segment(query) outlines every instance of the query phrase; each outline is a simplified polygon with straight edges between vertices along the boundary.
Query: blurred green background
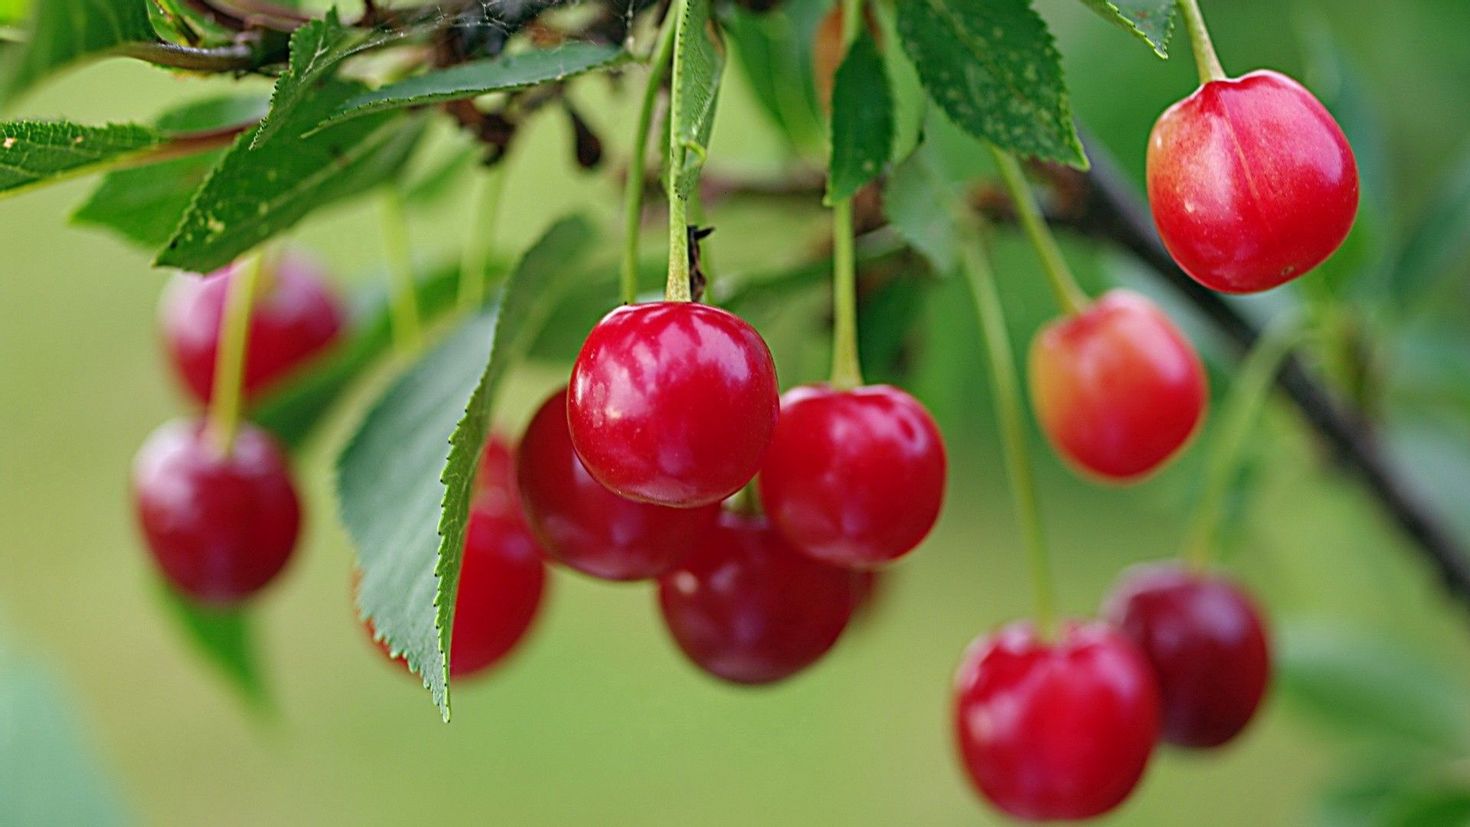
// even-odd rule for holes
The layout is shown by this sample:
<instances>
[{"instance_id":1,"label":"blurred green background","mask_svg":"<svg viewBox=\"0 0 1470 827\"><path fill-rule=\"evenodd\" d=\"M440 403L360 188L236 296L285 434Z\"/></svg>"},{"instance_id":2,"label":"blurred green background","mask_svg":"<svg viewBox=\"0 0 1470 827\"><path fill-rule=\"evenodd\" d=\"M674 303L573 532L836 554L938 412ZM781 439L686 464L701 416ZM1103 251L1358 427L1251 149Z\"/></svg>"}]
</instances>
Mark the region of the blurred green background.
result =
<instances>
[{"instance_id":1,"label":"blurred green background","mask_svg":"<svg viewBox=\"0 0 1470 827\"><path fill-rule=\"evenodd\" d=\"M259 607L259 631L277 711L255 714L199 659L163 609L148 559L135 536L125 484L133 451L152 427L183 410L155 341L155 301L167 274L151 270L143 252L66 221L91 184L81 180L0 203L0 528L0 823L94 823L113 805L121 820L147 824L424 823L711 825L778 824L983 824L999 820L967 787L950 752L949 676L971 637L1029 612L1029 593L994 434L977 335L962 284L941 284L926 295L914 390L934 406L951 441L952 485L947 511L930 542L895 570L876 610L820 666L782 686L754 691L719 686L683 662L660 627L649 588L603 586L558 572L541 626L517 659L486 681L456 686L454 723L443 725L424 691L376 652L355 620L348 585L352 551L334 517L329 463L361 408L349 406L298 460L311 516L301 555ZM1351 797L1402 774L1415 790L1456 772L1470 789L1470 754L1434 716L1470 713L1470 626L1355 482L1337 472L1291 410L1275 407L1253 441L1250 489L1231 528L1227 566L1254 588L1312 669L1270 700L1260 721L1237 744L1209 756L1162 750L1140 791L1109 820L1121 824L1341 824L1372 809ZM1332 44L1381 130L1390 228L1418 217L1470 136L1470 5L1461 0L1218 0L1204 3L1227 69L1282 68L1330 99L1345 78L1323 70L1311 50ZM1073 477L1034 441L1065 609L1089 614L1123 566L1175 552L1209 433L1184 459L1149 483L1129 490L1098 489ZM1168 64L1069 0L1038 0L1060 41L1079 119L1139 178L1146 136L1156 114L1195 85L1184 39ZM617 162L594 174L573 168L566 119L542 116L517 142L496 248L513 256L556 216L582 208L611 223L618 206ZM173 76L132 62L110 61L67 74L19 104L17 114L97 122L138 119L232 84ZM818 238L770 204L728 202L705 217L719 229L708 248L720 276L760 270L807 256ZM364 282L381 264L375 204L371 200L315 219L292 236L350 281ZM761 173L782 169L781 144L733 73L716 127L712 169ZM64 774L32 773L28 794L54 793L97 809L6 810L25 768L46 756L14 753L27 721L61 752L74 739L104 778L94 792ZM764 319L788 384L819 378L821 296ZM1052 311L1032 255L1017 239L1001 236L997 261L1019 344ZM462 186L432 210L414 213L410 235L425 262L452 257L467 219L469 190ZM590 79L575 89L584 114L624 158L631 85ZM513 433L566 368L536 363L519 372L501 401L500 427ZM1067 253L1092 287L1129 269L1116 256L1073 242ZM1190 327L1218 367L1230 364L1205 328ZM1350 823L1460 824L1452 807L1438 817ZM1470 319L1464 301L1435 311L1463 328ZM651 223L644 252L656 260L663 233ZM1460 477L1458 519L1470 479Z\"/></svg>"}]
</instances>

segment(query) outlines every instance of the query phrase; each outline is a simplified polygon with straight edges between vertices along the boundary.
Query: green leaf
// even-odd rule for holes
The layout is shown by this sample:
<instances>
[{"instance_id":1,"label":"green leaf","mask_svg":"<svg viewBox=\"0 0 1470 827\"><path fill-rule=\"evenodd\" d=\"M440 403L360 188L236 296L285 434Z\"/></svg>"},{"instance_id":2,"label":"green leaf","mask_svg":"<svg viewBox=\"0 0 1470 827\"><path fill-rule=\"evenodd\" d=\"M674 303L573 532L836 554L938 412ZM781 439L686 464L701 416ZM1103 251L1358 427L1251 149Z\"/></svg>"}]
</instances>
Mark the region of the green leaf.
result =
<instances>
[{"instance_id":1,"label":"green leaf","mask_svg":"<svg viewBox=\"0 0 1470 827\"><path fill-rule=\"evenodd\" d=\"M252 629L251 617L245 608L222 609L200 606L180 595L168 586L160 584L159 590L162 601L185 635L207 661L218 670L252 707L263 709L269 707L270 701Z\"/></svg>"},{"instance_id":2,"label":"green leaf","mask_svg":"<svg viewBox=\"0 0 1470 827\"><path fill-rule=\"evenodd\" d=\"M73 222L109 229L144 248L154 250L166 244L177 229L195 194L212 170L226 154L224 149L188 155L159 163L109 172L89 198L72 216ZM171 133L213 129L249 121L264 114L267 102L259 96L224 96L190 103L162 114L155 125L161 131Z\"/></svg>"},{"instance_id":3,"label":"green leaf","mask_svg":"<svg viewBox=\"0 0 1470 827\"><path fill-rule=\"evenodd\" d=\"M0 72L0 101L10 101L48 75L82 59L107 52L128 43L157 41L145 4L139 0L45 0L34 5L34 15L27 44Z\"/></svg>"},{"instance_id":4,"label":"green leaf","mask_svg":"<svg viewBox=\"0 0 1470 827\"><path fill-rule=\"evenodd\" d=\"M1173 29L1175 0L1081 0L1100 15L1142 39L1161 58L1168 58L1167 47Z\"/></svg>"},{"instance_id":5,"label":"green leaf","mask_svg":"<svg viewBox=\"0 0 1470 827\"><path fill-rule=\"evenodd\" d=\"M893 150L890 159L894 163L902 162L915 151L923 137L923 127L928 108L928 98L916 69L899 45L901 41L892 10L883 4L872 5L881 33L882 54L893 98L894 128Z\"/></svg>"},{"instance_id":6,"label":"green leaf","mask_svg":"<svg viewBox=\"0 0 1470 827\"><path fill-rule=\"evenodd\" d=\"M957 234L953 202L955 181L945 171L932 141L926 141L905 161L894 169L885 182L883 202L886 215L890 223L902 238L925 258L936 273L946 275L953 272L957 264L959 239Z\"/></svg>"},{"instance_id":7,"label":"green leaf","mask_svg":"<svg viewBox=\"0 0 1470 827\"><path fill-rule=\"evenodd\" d=\"M318 208L366 191L394 177L406 163L423 131L419 120L387 115L369 117L322 131L306 139L295 138L362 87L355 83L324 81L280 126L276 136L251 149L254 130L244 134L216 166L195 197L170 241L154 263L196 272L211 272L290 227Z\"/></svg>"},{"instance_id":8,"label":"green leaf","mask_svg":"<svg viewBox=\"0 0 1470 827\"><path fill-rule=\"evenodd\" d=\"M1280 633L1279 665L1280 685L1287 696L1340 732L1387 740L1418 749L1432 748L1457 756L1470 746L1470 707L1465 702L1467 689L1389 641L1316 627L1292 626Z\"/></svg>"},{"instance_id":9,"label":"green leaf","mask_svg":"<svg viewBox=\"0 0 1470 827\"><path fill-rule=\"evenodd\" d=\"M157 146L165 140L165 136L156 130L138 125L86 126L65 122L16 121L0 124L0 195L8 195L30 188L81 175L125 161Z\"/></svg>"},{"instance_id":10,"label":"green leaf","mask_svg":"<svg viewBox=\"0 0 1470 827\"><path fill-rule=\"evenodd\" d=\"M884 62L871 35L863 27L835 75L832 104L831 134L832 142L828 190L829 202L852 197L861 187L878 176L891 155L894 136L893 98Z\"/></svg>"},{"instance_id":11,"label":"green leaf","mask_svg":"<svg viewBox=\"0 0 1470 827\"><path fill-rule=\"evenodd\" d=\"M813 78L812 55L813 36L827 8L820 2L793 2L789 0L776 10L758 14L736 7L724 22L724 29L734 46L739 65L762 110L795 150L814 147L822 138L822 117L817 100Z\"/></svg>"},{"instance_id":12,"label":"green leaf","mask_svg":"<svg viewBox=\"0 0 1470 827\"><path fill-rule=\"evenodd\" d=\"M324 122L328 125L367 114L443 101L477 97L486 94L516 90L562 80L584 73L617 65L627 60L628 56L622 49L609 45L573 42L554 49L525 52L488 60L466 63L443 70L417 76L357 95L343 102Z\"/></svg>"},{"instance_id":13,"label":"green leaf","mask_svg":"<svg viewBox=\"0 0 1470 827\"><path fill-rule=\"evenodd\" d=\"M710 0L678 0L675 8L680 17L673 58L672 83L675 89L670 117L671 141L676 144L670 166L670 189L681 199L689 199L695 190L706 158L717 105L724 60L722 47L712 38L709 15Z\"/></svg>"},{"instance_id":14,"label":"green leaf","mask_svg":"<svg viewBox=\"0 0 1470 827\"><path fill-rule=\"evenodd\" d=\"M362 615L424 681L446 721L450 712L447 653L472 480L486 437L495 390L509 366L520 357L553 305L576 258L589 249L594 236L590 224L581 218L558 222L524 257L507 282L497 308L472 319L400 377L372 408L338 459L338 496L342 518L357 548L362 578L358 599Z\"/></svg>"},{"instance_id":15,"label":"green leaf","mask_svg":"<svg viewBox=\"0 0 1470 827\"><path fill-rule=\"evenodd\" d=\"M905 48L931 98L963 129L1012 153L1084 167L1088 165L1072 117L1059 56L1045 23L1024 0L907 0L898 5L898 29Z\"/></svg>"},{"instance_id":16,"label":"green leaf","mask_svg":"<svg viewBox=\"0 0 1470 827\"><path fill-rule=\"evenodd\" d=\"M250 142L251 149L258 149L281 129L289 127L288 138L296 138L316 125L296 117L297 110L318 94L318 86L344 60L364 47L364 36L343 26L334 7L325 17L302 26L292 33L287 71L277 81L272 95L271 110Z\"/></svg>"},{"instance_id":17,"label":"green leaf","mask_svg":"<svg viewBox=\"0 0 1470 827\"><path fill-rule=\"evenodd\" d=\"M31 7L31 0L0 0L0 23L12 23L25 20Z\"/></svg>"},{"instance_id":18,"label":"green leaf","mask_svg":"<svg viewBox=\"0 0 1470 827\"><path fill-rule=\"evenodd\" d=\"M1391 267L1386 295L1403 314L1411 316L1413 310L1436 297L1449 286L1463 284L1461 277L1470 271L1470 204L1470 144L1466 151L1449 164L1440 178L1442 183L1394 258Z\"/></svg>"}]
</instances>

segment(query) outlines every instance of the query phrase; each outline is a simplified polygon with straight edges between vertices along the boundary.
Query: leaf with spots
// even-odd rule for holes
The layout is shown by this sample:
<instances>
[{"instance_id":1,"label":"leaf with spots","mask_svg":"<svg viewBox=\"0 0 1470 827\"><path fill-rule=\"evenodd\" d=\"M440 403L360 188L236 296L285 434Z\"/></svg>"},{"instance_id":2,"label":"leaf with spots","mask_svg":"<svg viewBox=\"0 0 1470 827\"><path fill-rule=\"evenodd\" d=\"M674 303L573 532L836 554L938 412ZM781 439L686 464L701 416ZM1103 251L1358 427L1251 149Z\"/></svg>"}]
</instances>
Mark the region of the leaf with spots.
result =
<instances>
[{"instance_id":1,"label":"leaf with spots","mask_svg":"<svg viewBox=\"0 0 1470 827\"><path fill-rule=\"evenodd\" d=\"M1167 47L1173 29L1175 0L1081 0L1089 7L1103 17L1139 37L1161 58L1168 58Z\"/></svg>"},{"instance_id":2,"label":"leaf with spots","mask_svg":"<svg viewBox=\"0 0 1470 827\"><path fill-rule=\"evenodd\" d=\"M146 126L133 125L84 126L68 122L17 121L0 124L0 196L13 194L26 189L97 171L137 157L163 143L167 138L162 132Z\"/></svg>"},{"instance_id":3,"label":"leaf with spots","mask_svg":"<svg viewBox=\"0 0 1470 827\"><path fill-rule=\"evenodd\" d=\"M831 201L850 198L865 184L878 176L891 155L894 136L893 96L883 59L874 40L864 27L835 75L832 103L831 132L832 145L827 198Z\"/></svg>"},{"instance_id":4,"label":"leaf with spots","mask_svg":"<svg viewBox=\"0 0 1470 827\"><path fill-rule=\"evenodd\" d=\"M519 53L490 60L476 61L417 76L358 95L344 102L327 121L327 125L370 113L516 90L559 81L584 73L617 65L627 60L628 54L618 47L592 43L571 43L556 48Z\"/></svg>"},{"instance_id":5,"label":"leaf with spots","mask_svg":"<svg viewBox=\"0 0 1470 827\"><path fill-rule=\"evenodd\" d=\"M590 223L579 218L558 221L526 254L510 276L496 305L466 322L441 345L407 370L374 405L338 458L337 491L342 519L356 546L362 578L358 593L359 609L395 654L401 654L425 683L446 721L450 713L448 656L456 592L473 478L487 436L496 389L508 370L524 354L575 271L575 261L592 248L593 232Z\"/></svg>"},{"instance_id":6,"label":"leaf with spots","mask_svg":"<svg viewBox=\"0 0 1470 827\"><path fill-rule=\"evenodd\" d=\"M9 57L0 74L0 101L8 102L47 76L83 59L117 51L132 43L158 41L143 0L41 0L32 4L31 23L24 48Z\"/></svg>"},{"instance_id":7,"label":"leaf with spots","mask_svg":"<svg viewBox=\"0 0 1470 827\"><path fill-rule=\"evenodd\" d=\"M318 95L320 85L344 60L361 51L388 42L393 36L380 33L366 34L348 29L342 25L334 8L325 17L302 26L291 35L288 70L277 80L272 98L271 108L251 142L251 149L258 149L280 130L287 130L286 137L295 138L317 126L296 116L297 110Z\"/></svg>"},{"instance_id":8,"label":"leaf with spots","mask_svg":"<svg viewBox=\"0 0 1470 827\"><path fill-rule=\"evenodd\" d=\"M1061 162L1085 169L1087 162L1073 120L1058 53L1046 24L1024 0L906 0L898 5L898 28L904 46L930 96L956 124L972 134L1019 155Z\"/></svg>"},{"instance_id":9,"label":"leaf with spots","mask_svg":"<svg viewBox=\"0 0 1470 827\"><path fill-rule=\"evenodd\" d=\"M394 178L405 165L424 129L420 121L397 112L371 116L325 130L306 138L295 137L321 121L325 114L363 88L360 84L327 80L283 121L276 135L251 149L255 129L243 134L215 167L194 198L172 238L157 257L156 264L198 272L211 272L292 226L317 209L368 190Z\"/></svg>"}]
</instances>

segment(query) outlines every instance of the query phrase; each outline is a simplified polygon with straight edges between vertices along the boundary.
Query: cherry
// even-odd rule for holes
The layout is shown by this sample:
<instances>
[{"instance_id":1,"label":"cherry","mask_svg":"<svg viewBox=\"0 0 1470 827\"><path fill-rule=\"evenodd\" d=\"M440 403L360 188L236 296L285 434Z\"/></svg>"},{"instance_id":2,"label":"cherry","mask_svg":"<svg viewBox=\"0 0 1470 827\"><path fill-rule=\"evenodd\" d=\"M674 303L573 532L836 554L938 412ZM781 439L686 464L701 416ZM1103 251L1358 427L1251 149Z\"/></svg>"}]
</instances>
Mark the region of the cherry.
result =
<instances>
[{"instance_id":1,"label":"cherry","mask_svg":"<svg viewBox=\"0 0 1470 827\"><path fill-rule=\"evenodd\" d=\"M749 324L724 310L689 302L662 302L621 307L608 314L590 333L573 367L567 400L570 437L588 472L607 488L629 499L687 509L718 502L739 490L755 475L764 457L780 409L775 364L765 342Z\"/></svg>"},{"instance_id":2,"label":"cherry","mask_svg":"<svg viewBox=\"0 0 1470 827\"><path fill-rule=\"evenodd\" d=\"M298 255L286 254L262 276L253 308L245 362L243 391L247 399L255 398L335 342L343 329L345 313L320 267ZM166 346L175 368L192 397L207 404L212 394L217 345L229 283L241 265L237 263L207 276L182 275L174 279L164 293L160 311Z\"/></svg>"},{"instance_id":3,"label":"cherry","mask_svg":"<svg viewBox=\"0 0 1470 827\"><path fill-rule=\"evenodd\" d=\"M654 578L671 569L696 541L706 536L719 515L719 504L689 509L677 509L630 500L614 494L591 477L572 448L566 416L566 392L564 388L551 396L541 407L524 433L516 463L521 498L530 525L550 556L577 571L605 580L626 581Z\"/></svg>"},{"instance_id":4,"label":"cherry","mask_svg":"<svg viewBox=\"0 0 1470 827\"><path fill-rule=\"evenodd\" d=\"M132 477L135 510L148 547L168 581L182 593L198 601L218 605L236 604L260 591L280 573L290 559L297 541L301 518L298 498L283 452L265 431L247 424L239 429L229 456L224 456L208 435L205 421L178 420L164 424L150 435L135 458Z\"/></svg>"},{"instance_id":5,"label":"cherry","mask_svg":"<svg viewBox=\"0 0 1470 827\"><path fill-rule=\"evenodd\" d=\"M1190 571L1174 563L1139 567L1125 574L1106 605L1105 616L1140 647L1152 664L1160 686L1163 708L1163 740L1176 745L1199 748L1215 747L1230 741L1249 724L1267 688L1271 667L1267 638L1259 610L1241 588L1225 578Z\"/></svg>"},{"instance_id":6,"label":"cherry","mask_svg":"<svg viewBox=\"0 0 1470 827\"><path fill-rule=\"evenodd\" d=\"M875 386L840 392L825 386L805 386L790 391L781 399L781 412L760 477L762 503L773 524L796 548L825 563L853 568L868 568L887 563L911 551L930 531L939 514L945 487L946 461L942 438L931 416L915 398L892 386Z\"/></svg>"},{"instance_id":7,"label":"cherry","mask_svg":"<svg viewBox=\"0 0 1470 827\"><path fill-rule=\"evenodd\" d=\"M1042 641L1029 623L1015 623L972 643L957 674L954 711L958 744L969 777L984 796L1003 811L1027 820L1083 819L1099 815L1121 804L1137 784L1150 757L1159 730L1159 694L1148 662L1131 642L1102 623L1068 622L1055 642Z\"/></svg>"},{"instance_id":8,"label":"cherry","mask_svg":"<svg viewBox=\"0 0 1470 827\"><path fill-rule=\"evenodd\" d=\"M787 678L815 662L835 644L851 617L856 602L857 574L819 563L793 550L764 518L727 513L676 569L659 579L659 598L663 617L678 646L700 669L729 682L751 685L771 683Z\"/></svg>"},{"instance_id":9,"label":"cherry","mask_svg":"<svg viewBox=\"0 0 1470 827\"><path fill-rule=\"evenodd\" d=\"M1149 299L1125 290L1113 290L1075 316L1050 323L1037 334L1030 351L1030 379L1033 401L1044 432L1061 455L1086 471L1116 481L1133 480L1156 469L1178 451L1195 431L1207 404L1208 391L1203 369L1196 352L1172 322Z\"/></svg>"},{"instance_id":10,"label":"cherry","mask_svg":"<svg viewBox=\"0 0 1470 827\"><path fill-rule=\"evenodd\" d=\"M1318 100L1295 80L1273 71L1255 71L1237 79L1211 81L1164 112L1153 129L1147 153L1147 189L1155 221L1166 247L1182 269L1205 286L1228 293L1251 293L1273 288L1313 269L1337 249L1351 229L1358 206L1358 176L1354 155L1341 129Z\"/></svg>"}]
</instances>

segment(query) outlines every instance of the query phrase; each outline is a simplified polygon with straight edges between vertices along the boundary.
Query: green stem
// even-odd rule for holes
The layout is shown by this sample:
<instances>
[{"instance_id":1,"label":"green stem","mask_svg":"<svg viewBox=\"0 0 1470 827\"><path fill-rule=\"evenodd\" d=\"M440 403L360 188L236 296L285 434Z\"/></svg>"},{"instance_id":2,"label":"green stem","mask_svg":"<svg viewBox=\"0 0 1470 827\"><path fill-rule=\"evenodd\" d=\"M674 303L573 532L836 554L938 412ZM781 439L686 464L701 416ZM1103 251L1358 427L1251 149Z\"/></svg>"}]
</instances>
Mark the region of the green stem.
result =
<instances>
[{"instance_id":1,"label":"green stem","mask_svg":"<svg viewBox=\"0 0 1470 827\"><path fill-rule=\"evenodd\" d=\"M251 312L255 299L256 290L263 268L264 257L258 253L250 256L239 265L228 286L224 315L219 332L208 423L209 432L221 456L227 457L231 454L241 418L245 357L248 346Z\"/></svg>"},{"instance_id":2,"label":"green stem","mask_svg":"<svg viewBox=\"0 0 1470 827\"><path fill-rule=\"evenodd\" d=\"M864 0L842 0L842 41L844 45L844 54L860 34L863 18L863 10Z\"/></svg>"},{"instance_id":3,"label":"green stem","mask_svg":"<svg viewBox=\"0 0 1470 827\"><path fill-rule=\"evenodd\" d=\"M384 189L382 199L383 237L391 283L390 305L394 342L400 352L409 353L418 351L422 344L420 317L415 288L415 278L407 231L407 218L401 192L391 186Z\"/></svg>"},{"instance_id":4,"label":"green stem","mask_svg":"<svg viewBox=\"0 0 1470 827\"><path fill-rule=\"evenodd\" d=\"M1044 636L1050 636L1055 621L1053 584L1049 557L1029 455L1020 388L1006 325L1003 306L995 284L992 271L978 237L965 240L963 247L966 274L976 305L992 374L996 415L1000 427L1008 473L1026 546L1035 597L1037 630Z\"/></svg>"},{"instance_id":5,"label":"green stem","mask_svg":"<svg viewBox=\"0 0 1470 827\"><path fill-rule=\"evenodd\" d=\"M680 44L690 35L683 30L690 10L688 4L707 0L675 0L668 13L675 16L675 39L671 61L670 125L666 175L669 206L669 251L668 274L665 295L667 301L692 301L690 278L689 245L687 216L688 199L681 196L675 183L690 147L685 144L675 120L682 107L682 77L684 70Z\"/></svg>"},{"instance_id":6,"label":"green stem","mask_svg":"<svg viewBox=\"0 0 1470 827\"><path fill-rule=\"evenodd\" d=\"M1198 0L1178 0L1178 5L1186 24L1201 84L1226 79L1226 74L1220 62L1203 17Z\"/></svg>"},{"instance_id":7,"label":"green stem","mask_svg":"<svg viewBox=\"0 0 1470 827\"><path fill-rule=\"evenodd\" d=\"M1091 303L1085 292L1080 288L1044 218L1043 214L1020 165L1013 155L990 144L990 149L1012 200L1014 209L1026 235L1039 256L1053 292L1065 315L1075 315Z\"/></svg>"},{"instance_id":8,"label":"green stem","mask_svg":"<svg viewBox=\"0 0 1470 827\"><path fill-rule=\"evenodd\" d=\"M636 301L639 258L639 244L647 161L647 146L660 89L667 74L673 50L677 28L677 10L671 7L662 25L649 65L649 73L638 115L625 188L625 231L623 256L620 279L622 300L626 305Z\"/></svg>"},{"instance_id":9,"label":"green stem","mask_svg":"<svg viewBox=\"0 0 1470 827\"><path fill-rule=\"evenodd\" d=\"M1304 328L1293 320L1272 325L1260 338L1238 372L1229 398L1221 414L1219 430L1207 462L1205 487L1188 527L1182 554L1192 567L1203 570L1210 564L1215 548L1215 538L1231 483L1239 466L1240 456L1258 414L1268 397L1276 376L1293 349L1303 338Z\"/></svg>"},{"instance_id":10,"label":"green stem","mask_svg":"<svg viewBox=\"0 0 1470 827\"><path fill-rule=\"evenodd\" d=\"M494 243L494 237L506 178L505 161L494 167L483 171L476 177L478 191L473 216L464 245L460 271L458 301L462 312L475 312L484 302L486 289L485 276Z\"/></svg>"},{"instance_id":11,"label":"green stem","mask_svg":"<svg viewBox=\"0 0 1470 827\"><path fill-rule=\"evenodd\" d=\"M834 314L832 367L830 380L832 387L838 390L848 390L861 386L863 382L859 350L856 312L856 273L853 207L850 199L843 199L833 204L834 248L833 310Z\"/></svg>"}]
</instances>

